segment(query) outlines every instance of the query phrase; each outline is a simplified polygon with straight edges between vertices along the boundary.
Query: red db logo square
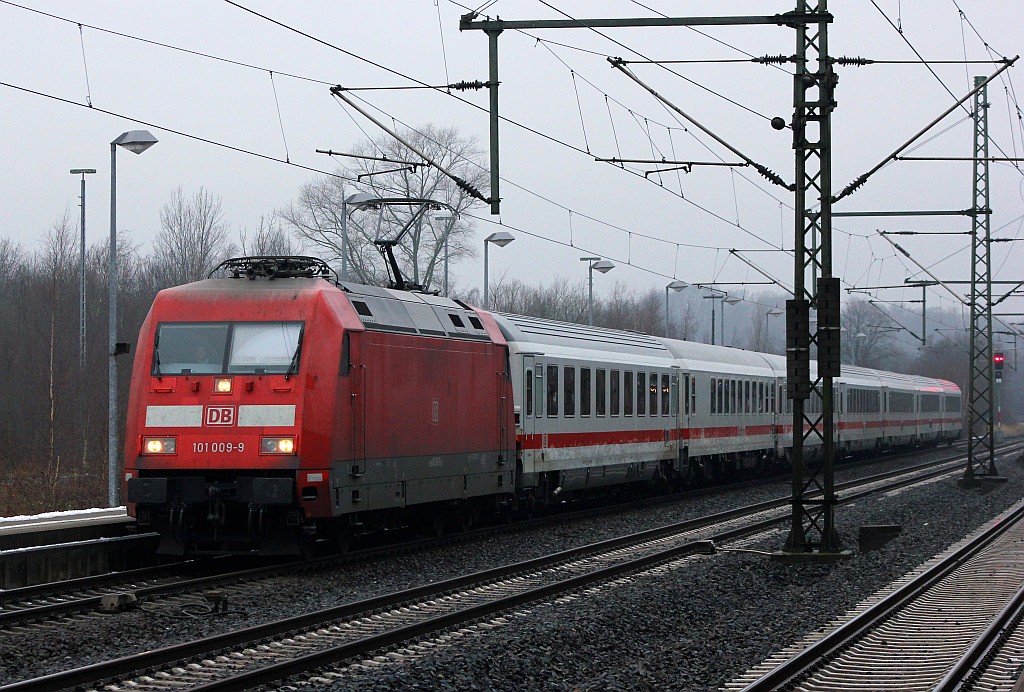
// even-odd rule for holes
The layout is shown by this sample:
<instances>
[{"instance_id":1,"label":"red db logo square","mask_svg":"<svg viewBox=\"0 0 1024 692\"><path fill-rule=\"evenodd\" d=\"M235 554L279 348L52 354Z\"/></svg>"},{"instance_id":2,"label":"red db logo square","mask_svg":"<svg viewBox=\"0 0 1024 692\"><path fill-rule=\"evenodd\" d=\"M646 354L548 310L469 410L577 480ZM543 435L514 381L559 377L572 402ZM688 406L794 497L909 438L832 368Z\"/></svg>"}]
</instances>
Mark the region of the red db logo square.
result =
<instances>
[{"instance_id":1,"label":"red db logo square","mask_svg":"<svg viewBox=\"0 0 1024 692\"><path fill-rule=\"evenodd\" d=\"M235 420L236 406L207 406L205 409L205 419L204 424L207 426L231 426L235 424Z\"/></svg>"}]
</instances>

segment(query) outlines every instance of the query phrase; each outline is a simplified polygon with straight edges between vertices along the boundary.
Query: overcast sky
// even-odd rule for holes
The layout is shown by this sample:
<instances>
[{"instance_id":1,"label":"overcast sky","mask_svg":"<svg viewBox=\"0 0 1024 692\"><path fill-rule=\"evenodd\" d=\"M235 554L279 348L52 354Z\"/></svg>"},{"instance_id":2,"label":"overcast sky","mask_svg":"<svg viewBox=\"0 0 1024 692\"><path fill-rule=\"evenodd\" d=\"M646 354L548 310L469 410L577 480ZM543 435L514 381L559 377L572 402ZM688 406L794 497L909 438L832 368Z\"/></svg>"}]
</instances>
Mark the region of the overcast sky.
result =
<instances>
[{"instance_id":1,"label":"overcast sky","mask_svg":"<svg viewBox=\"0 0 1024 692\"><path fill-rule=\"evenodd\" d=\"M336 164L315 149L348 150L378 128L331 97L328 86L391 87L487 79L487 38L481 31L458 32L463 6L444 0L400 0L389 2L238 2L266 19L226 2L191 0L132 2L23 0L26 8L0 1L0 48L3 63L0 234L34 250L42 233L66 212L77 220L79 183L69 168L97 168L88 179L88 243L103 242L109 231L109 142L125 130L147 128L161 141L141 156L118 152L118 226L147 248L159 223L159 209L179 185L190 195L201 187L223 198L225 217L237 234L295 198L299 186ZM690 282L757 282L764 278L727 252L734 247L771 274L791 284L794 261L777 248L793 248L792 194L766 181L750 168L697 167L691 172L645 176L593 160L612 157L735 162L737 157L674 115L607 62L606 56L704 62L631 65L636 75L740 151L793 181L792 132L771 129L771 117L792 118L792 70L743 62L712 62L795 52L795 31L782 26L749 27L506 31L499 39L501 91L501 131L502 215L493 218L483 206L474 212L479 241L503 224L518 240L491 253L491 274L544 283L556 275L585 280L584 254L606 256L618 266L594 282L598 296L618 280L643 289L663 286L674 277ZM1017 0L833 0L830 54L879 60L938 61L986 60L1021 53L1024 4ZM975 75L992 75L999 66L988 64L885 64L837 68L833 182L837 192L897 149L969 90ZM875 233L875 229L968 232L968 217L836 219L834 267L848 287L902 284L907 277L928 278ZM965 209L972 206L972 165L968 162L897 162L879 172L836 210ZM564 15L538 0L500 0L483 11L507 19L680 16L773 14L793 10L793 2L630 2L626 0L553 2ZM426 89L358 92L387 121L454 126L488 146L487 92L451 94ZM1024 98L1023 63L1007 71L989 87L992 156L1017 157L1024 152L1017 94ZM968 280L970 255L967 235L901 236L896 241L941 279ZM991 166L992 225L995 237L1023 238L1024 170L1000 162ZM933 130L913 156L972 156L973 122L959 109ZM993 245L996 279L1024 279L1021 244ZM457 267L460 286L479 286L483 269L480 256ZM888 300L918 299L919 290L879 292ZM1024 312L1024 300L1010 299L999 310ZM222 58L242 65L182 52L152 42ZM955 305L940 290L930 304ZM763 287L725 287L740 296Z\"/></svg>"}]
</instances>

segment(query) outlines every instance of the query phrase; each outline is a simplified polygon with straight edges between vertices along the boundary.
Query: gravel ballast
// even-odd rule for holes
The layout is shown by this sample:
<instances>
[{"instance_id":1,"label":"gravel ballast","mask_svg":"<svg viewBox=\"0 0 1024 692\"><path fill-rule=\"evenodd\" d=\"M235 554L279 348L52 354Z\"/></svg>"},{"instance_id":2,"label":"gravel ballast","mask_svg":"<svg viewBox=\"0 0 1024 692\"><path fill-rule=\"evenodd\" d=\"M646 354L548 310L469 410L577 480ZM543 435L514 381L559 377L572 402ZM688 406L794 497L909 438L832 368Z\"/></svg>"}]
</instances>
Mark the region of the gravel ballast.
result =
<instances>
[{"instance_id":1,"label":"gravel ballast","mask_svg":"<svg viewBox=\"0 0 1024 692\"><path fill-rule=\"evenodd\" d=\"M839 507L835 516L845 546L856 550L858 526L876 524L900 524L903 532L880 549L834 564L782 564L756 553L726 552L690 560L685 566L654 571L554 602L534 604L525 612L507 616L501 625L473 630L431 647L430 654L374 666L349 667L332 685L337 690L445 689L514 690L715 689L805 634L819 628L989 520L1024 496L1024 471L1018 462L1001 458L998 469L1009 481L971 490L960 489L953 478ZM15 681L390 592L786 494L787 482L754 489L724 490L678 503L472 541L460 545L357 565L260 581L231 596L230 606L246 614L193 618L180 608L201 598L145 604L145 610L109 616L89 615L45 626L0 633L0 682ZM777 551L786 536L780 533L748 547ZM311 687L331 687L320 678ZM839 475L866 475L866 469Z\"/></svg>"}]
</instances>

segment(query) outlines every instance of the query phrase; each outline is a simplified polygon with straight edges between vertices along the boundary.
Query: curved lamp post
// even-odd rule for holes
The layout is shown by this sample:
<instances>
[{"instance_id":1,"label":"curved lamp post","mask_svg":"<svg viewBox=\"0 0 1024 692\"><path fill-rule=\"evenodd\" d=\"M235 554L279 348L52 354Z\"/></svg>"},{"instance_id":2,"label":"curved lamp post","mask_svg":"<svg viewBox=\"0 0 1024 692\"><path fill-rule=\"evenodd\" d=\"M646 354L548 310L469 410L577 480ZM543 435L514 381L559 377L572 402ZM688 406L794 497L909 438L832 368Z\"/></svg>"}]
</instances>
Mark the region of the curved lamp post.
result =
<instances>
[{"instance_id":1,"label":"curved lamp post","mask_svg":"<svg viewBox=\"0 0 1024 692\"><path fill-rule=\"evenodd\" d=\"M733 296L724 295L720 304L721 310L721 337L722 345L726 346L726 333L724 319L724 305L727 304L734 305L742 300L741 299Z\"/></svg>"},{"instance_id":2,"label":"curved lamp post","mask_svg":"<svg viewBox=\"0 0 1024 692\"><path fill-rule=\"evenodd\" d=\"M147 130L134 130L123 133L110 143L110 168L111 174L110 197L110 226L108 284L109 317L108 342L108 503L111 508L117 506L118 470L119 444L118 446L117 356L127 352L127 347L117 344L117 277L116 206L116 147L121 147L139 155L159 141Z\"/></svg>"},{"instance_id":3,"label":"curved lamp post","mask_svg":"<svg viewBox=\"0 0 1024 692\"><path fill-rule=\"evenodd\" d=\"M678 292L690 286L687 282L679 280L675 280L666 285L665 290L665 337L669 338L669 292L670 290Z\"/></svg>"},{"instance_id":4,"label":"curved lamp post","mask_svg":"<svg viewBox=\"0 0 1024 692\"><path fill-rule=\"evenodd\" d=\"M768 330L769 318L772 316L777 316L785 313L783 310L776 308L770 308L766 313L765 343L764 347L767 352L768 348L769 342L768 334Z\"/></svg>"},{"instance_id":5,"label":"curved lamp post","mask_svg":"<svg viewBox=\"0 0 1024 692\"><path fill-rule=\"evenodd\" d=\"M585 261L589 262L588 269L588 325L593 325L593 273L595 269L601 273L606 273L615 267L614 263L597 257L581 257L579 261Z\"/></svg>"},{"instance_id":6,"label":"curved lamp post","mask_svg":"<svg viewBox=\"0 0 1024 692\"><path fill-rule=\"evenodd\" d=\"M488 244L492 243L500 247L506 246L516 238L513 235L505 231L497 231L484 238L484 286L483 301L485 309L490 309L489 297L488 256Z\"/></svg>"}]
</instances>

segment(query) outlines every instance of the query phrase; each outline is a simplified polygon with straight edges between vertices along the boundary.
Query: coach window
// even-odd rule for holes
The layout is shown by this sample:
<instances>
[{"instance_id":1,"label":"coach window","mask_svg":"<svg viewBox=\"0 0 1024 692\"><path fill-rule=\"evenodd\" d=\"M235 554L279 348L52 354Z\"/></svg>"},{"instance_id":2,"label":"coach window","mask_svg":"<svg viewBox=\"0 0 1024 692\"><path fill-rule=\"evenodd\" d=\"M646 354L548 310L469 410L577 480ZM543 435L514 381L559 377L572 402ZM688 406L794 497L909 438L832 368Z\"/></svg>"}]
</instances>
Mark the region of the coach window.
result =
<instances>
[{"instance_id":1,"label":"coach window","mask_svg":"<svg viewBox=\"0 0 1024 692\"><path fill-rule=\"evenodd\" d=\"M649 386L649 394L650 400L649 407L650 415L655 416L659 414L659 407L658 398L659 394L658 381L658 375L654 372L650 373Z\"/></svg>"},{"instance_id":2,"label":"coach window","mask_svg":"<svg viewBox=\"0 0 1024 692\"><path fill-rule=\"evenodd\" d=\"M596 416L606 416L606 399L607 395L606 382L606 369L600 368L596 370L595 384L596 392Z\"/></svg>"},{"instance_id":3,"label":"coach window","mask_svg":"<svg viewBox=\"0 0 1024 692\"><path fill-rule=\"evenodd\" d=\"M692 376L690 378L691 382L690 391L690 414L697 414L696 401L696 378Z\"/></svg>"},{"instance_id":4,"label":"coach window","mask_svg":"<svg viewBox=\"0 0 1024 692\"><path fill-rule=\"evenodd\" d=\"M711 377L710 380L710 413L713 415L718 413L718 404L716 392L717 388L716 381L717 383L717 378Z\"/></svg>"},{"instance_id":5,"label":"coach window","mask_svg":"<svg viewBox=\"0 0 1024 692\"><path fill-rule=\"evenodd\" d=\"M547 407L547 417L557 417L559 413L558 400L558 365L548 365L546 375Z\"/></svg>"},{"instance_id":6,"label":"coach window","mask_svg":"<svg viewBox=\"0 0 1024 692\"><path fill-rule=\"evenodd\" d=\"M580 368L580 396L579 405L581 417L589 417L591 414L591 368Z\"/></svg>"},{"instance_id":7,"label":"coach window","mask_svg":"<svg viewBox=\"0 0 1024 692\"><path fill-rule=\"evenodd\" d=\"M576 367L566 366L563 370L564 413L565 417L574 417L576 406L576 384L575 379Z\"/></svg>"},{"instance_id":8,"label":"coach window","mask_svg":"<svg viewBox=\"0 0 1024 692\"><path fill-rule=\"evenodd\" d=\"M527 369L525 373L525 392L526 414L527 418L533 416L533 373L532 369Z\"/></svg>"},{"instance_id":9,"label":"coach window","mask_svg":"<svg viewBox=\"0 0 1024 692\"><path fill-rule=\"evenodd\" d=\"M745 413L750 414L755 412L753 409L753 395L751 391L751 381L744 381L744 399Z\"/></svg>"},{"instance_id":10,"label":"coach window","mask_svg":"<svg viewBox=\"0 0 1024 692\"><path fill-rule=\"evenodd\" d=\"M670 395L670 376L667 374L662 374L661 379L662 384L661 401L661 412L663 416L670 415L670 403L674 399Z\"/></svg>"},{"instance_id":11,"label":"coach window","mask_svg":"<svg viewBox=\"0 0 1024 692\"><path fill-rule=\"evenodd\" d=\"M632 417L634 408L633 404L634 400L633 390L634 384L634 373L631 371L625 371L623 374L623 388L624 392L623 411L623 415Z\"/></svg>"},{"instance_id":12,"label":"coach window","mask_svg":"<svg viewBox=\"0 0 1024 692\"><path fill-rule=\"evenodd\" d=\"M691 414L689 401L690 397L690 379L689 375L683 375L683 388L684 392L683 409L685 415Z\"/></svg>"},{"instance_id":13,"label":"coach window","mask_svg":"<svg viewBox=\"0 0 1024 692\"><path fill-rule=\"evenodd\" d=\"M646 414L646 372L638 372L636 382L636 413L638 417Z\"/></svg>"},{"instance_id":14,"label":"coach window","mask_svg":"<svg viewBox=\"0 0 1024 692\"><path fill-rule=\"evenodd\" d=\"M621 400L620 391L620 370L611 370L610 393L610 416L618 416L620 412L620 404Z\"/></svg>"}]
</instances>

